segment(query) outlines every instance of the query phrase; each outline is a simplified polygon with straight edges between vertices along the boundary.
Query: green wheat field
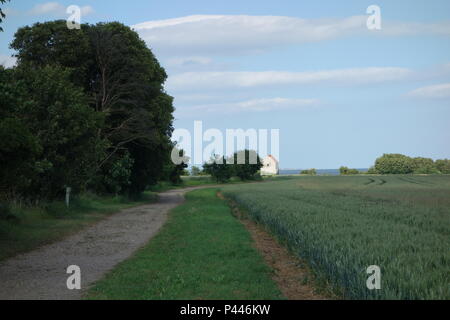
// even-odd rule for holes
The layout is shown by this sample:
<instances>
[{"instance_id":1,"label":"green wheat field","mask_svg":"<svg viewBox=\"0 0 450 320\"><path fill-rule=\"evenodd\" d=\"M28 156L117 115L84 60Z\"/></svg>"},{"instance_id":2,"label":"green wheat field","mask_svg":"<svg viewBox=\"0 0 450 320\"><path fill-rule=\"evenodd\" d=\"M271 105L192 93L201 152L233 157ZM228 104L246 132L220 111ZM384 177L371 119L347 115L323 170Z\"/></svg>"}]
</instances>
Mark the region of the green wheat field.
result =
<instances>
[{"instance_id":1,"label":"green wheat field","mask_svg":"<svg viewBox=\"0 0 450 320\"><path fill-rule=\"evenodd\" d=\"M234 200L247 211L250 218L263 225L294 253L308 262L319 278L326 281L345 298L356 299L450 299L450 223L450 176L406 176L331 176L291 177L279 178L274 181L260 184L225 186L222 191L225 196ZM368 275L365 270L371 265L378 265L381 270L381 290L369 290L366 285Z\"/></svg>"}]
</instances>

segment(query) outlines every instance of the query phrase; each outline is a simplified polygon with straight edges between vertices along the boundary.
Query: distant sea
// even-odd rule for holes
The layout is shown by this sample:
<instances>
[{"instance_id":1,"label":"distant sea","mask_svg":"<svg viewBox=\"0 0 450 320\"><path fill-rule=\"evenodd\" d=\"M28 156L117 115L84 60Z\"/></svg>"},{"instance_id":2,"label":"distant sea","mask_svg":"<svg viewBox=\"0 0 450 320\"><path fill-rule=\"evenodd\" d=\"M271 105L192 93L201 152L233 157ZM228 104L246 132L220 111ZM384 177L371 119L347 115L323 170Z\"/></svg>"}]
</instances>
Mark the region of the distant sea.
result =
<instances>
[{"instance_id":1,"label":"distant sea","mask_svg":"<svg viewBox=\"0 0 450 320\"><path fill-rule=\"evenodd\" d=\"M320 175L338 175L340 174L339 169L316 169L317 174ZM286 175L299 174L302 169L280 169L280 175ZM367 168L364 168L360 169L356 169L363 172L368 171L368 169Z\"/></svg>"}]
</instances>

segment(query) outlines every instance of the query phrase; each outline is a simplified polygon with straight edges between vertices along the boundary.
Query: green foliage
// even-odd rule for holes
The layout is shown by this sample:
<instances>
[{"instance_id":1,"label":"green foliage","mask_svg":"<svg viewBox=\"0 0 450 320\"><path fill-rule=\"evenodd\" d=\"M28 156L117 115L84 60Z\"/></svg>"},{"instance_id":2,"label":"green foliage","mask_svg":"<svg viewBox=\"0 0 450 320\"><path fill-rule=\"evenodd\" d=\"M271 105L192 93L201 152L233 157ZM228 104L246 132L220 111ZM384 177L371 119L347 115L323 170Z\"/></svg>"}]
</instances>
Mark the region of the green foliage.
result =
<instances>
[{"instance_id":1,"label":"green foliage","mask_svg":"<svg viewBox=\"0 0 450 320\"><path fill-rule=\"evenodd\" d=\"M243 150L235 153L230 160L229 158L227 162L232 163L232 170L234 175L238 177L243 181L247 180L251 180L255 178L256 173L260 170L263 165L261 160L259 156L256 151L250 150Z\"/></svg>"},{"instance_id":2,"label":"green foliage","mask_svg":"<svg viewBox=\"0 0 450 320\"><path fill-rule=\"evenodd\" d=\"M371 167L370 167L366 173L367 174L378 174L378 173L374 166L373 166Z\"/></svg>"},{"instance_id":3,"label":"green foliage","mask_svg":"<svg viewBox=\"0 0 450 320\"><path fill-rule=\"evenodd\" d=\"M182 175L186 175L186 171L188 176L188 173L186 169L188 166L189 159L185 154L184 150L180 150L176 149L174 151L178 153L178 155L181 159L181 162L177 164L171 163L170 164L169 181L174 185L178 185L182 183L183 182L181 178Z\"/></svg>"},{"instance_id":4,"label":"green foliage","mask_svg":"<svg viewBox=\"0 0 450 320\"><path fill-rule=\"evenodd\" d=\"M115 162L111 163L111 167L109 168L107 173L103 176L105 180L102 184L107 188L106 192L116 194L121 194L123 190L126 190L131 183L130 179L132 167L134 161L128 152L126 152L125 155L117 159Z\"/></svg>"},{"instance_id":5,"label":"green foliage","mask_svg":"<svg viewBox=\"0 0 450 320\"><path fill-rule=\"evenodd\" d=\"M50 65L57 65L65 67L71 71L70 79L75 85L83 87L86 92L90 92L92 84L88 79L95 76L92 70L95 64L90 43L89 34L90 27L85 24L81 25L81 29L68 29L65 20L59 20L42 23L36 23L32 26L27 26L19 28L15 34L13 40L9 46L16 51L16 56L18 60L18 65L24 68L41 68Z\"/></svg>"},{"instance_id":6,"label":"green foliage","mask_svg":"<svg viewBox=\"0 0 450 320\"><path fill-rule=\"evenodd\" d=\"M0 220L4 220L8 221L14 220L12 221L17 221L17 217L11 212L11 208L10 207L7 203L1 203L0 201Z\"/></svg>"},{"instance_id":7,"label":"green foliage","mask_svg":"<svg viewBox=\"0 0 450 320\"><path fill-rule=\"evenodd\" d=\"M197 176L201 174L201 170L200 168L196 166L192 166L191 171L191 175L193 176Z\"/></svg>"},{"instance_id":8,"label":"green foliage","mask_svg":"<svg viewBox=\"0 0 450 320\"><path fill-rule=\"evenodd\" d=\"M360 172L356 169L349 169L348 167L342 166L341 166L339 170L341 175L350 175L359 174Z\"/></svg>"},{"instance_id":9,"label":"green foliage","mask_svg":"<svg viewBox=\"0 0 450 320\"><path fill-rule=\"evenodd\" d=\"M317 175L317 172L315 168L311 168L313 169L309 169L303 170L301 171L300 174L305 175Z\"/></svg>"},{"instance_id":10,"label":"green foliage","mask_svg":"<svg viewBox=\"0 0 450 320\"><path fill-rule=\"evenodd\" d=\"M64 19L19 28L10 47L17 51L18 65L14 70L0 70L1 137L8 141L0 145L7 164L0 172L4 177L9 172L8 182L13 178L14 168L21 172L5 191L0 188L0 194L16 193L18 188L27 197L52 199L61 195L66 185L71 187L76 192L89 188L98 192L138 194L159 180L164 167L170 160L172 124L173 99L164 92L163 84L167 75L154 56L137 34L128 27L116 22L93 25L83 24L80 30L69 30ZM17 155L24 154L21 158L22 163L16 162L8 148L17 148Z\"/></svg>"},{"instance_id":11,"label":"green foliage","mask_svg":"<svg viewBox=\"0 0 450 320\"><path fill-rule=\"evenodd\" d=\"M258 179L258 172L263 164L258 154L252 150L242 150L235 153L227 159L223 155L222 157L214 156L208 162L203 165L203 173L211 175L217 182L223 183L229 181L232 176L238 177L241 181Z\"/></svg>"},{"instance_id":12,"label":"green foliage","mask_svg":"<svg viewBox=\"0 0 450 320\"><path fill-rule=\"evenodd\" d=\"M203 165L204 172L210 175L219 183L223 183L229 181L232 176L234 172L233 169L233 165L229 164L223 155L222 157L214 157L208 162Z\"/></svg>"},{"instance_id":13,"label":"green foliage","mask_svg":"<svg viewBox=\"0 0 450 320\"><path fill-rule=\"evenodd\" d=\"M33 70L18 69L19 76L27 86L27 95L34 102L20 111L29 119L27 125L39 140L42 148L41 162L46 164L46 169L39 173L39 179L33 183L31 193L40 194L47 199L52 199L63 194L65 186L70 186L76 192L84 190L88 179L95 173L96 165L99 160L99 147L102 143L97 134L97 130L103 122L103 117L88 106L86 98L81 89L73 85L70 80L70 74L66 69L56 66L48 66Z\"/></svg>"},{"instance_id":14,"label":"green foliage","mask_svg":"<svg viewBox=\"0 0 450 320\"><path fill-rule=\"evenodd\" d=\"M399 154L384 154L383 156L377 159L375 163L374 172L382 174L408 174L412 173L417 174L435 174L444 173L441 168L445 171L445 160L438 160L435 162L429 158L418 157L414 158Z\"/></svg>"},{"instance_id":15,"label":"green foliage","mask_svg":"<svg viewBox=\"0 0 450 320\"><path fill-rule=\"evenodd\" d=\"M413 173L414 167L413 160L409 157L404 155L398 154L384 154L381 158L376 159L375 166L376 171L381 174L408 174Z\"/></svg>"},{"instance_id":16,"label":"green foliage","mask_svg":"<svg viewBox=\"0 0 450 320\"><path fill-rule=\"evenodd\" d=\"M429 158L417 157L412 159L413 165L413 173L418 174L435 174L439 173L439 172L433 160Z\"/></svg>"},{"instance_id":17,"label":"green foliage","mask_svg":"<svg viewBox=\"0 0 450 320\"><path fill-rule=\"evenodd\" d=\"M287 244L293 253L307 260L317 274L333 285L343 294L344 298L365 299L449 299L448 272L450 253L448 246L450 239L449 221L450 217L450 178L446 176L400 176L369 176L304 177L250 185L231 185L222 188L222 193L244 207L252 218L266 227L281 241ZM366 286L366 268L371 265L381 266L382 290L368 290Z\"/></svg>"},{"instance_id":18,"label":"green foliage","mask_svg":"<svg viewBox=\"0 0 450 320\"><path fill-rule=\"evenodd\" d=\"M42 149L36 138L24 124L19 119L11 118L5 118L0 120L0 164L0 189L3 197L9 198L13 198L17 195L30 184L32 178L35 173L37 157L41 152Z\"/></svg>"},{"instance_id":19,"label":"green foliage","mask_svg":"<svg viewBox=\"0 0 450 320\"><path fill-rule=\"evenodd\" d=\"M450 174L450 159L442 159L440 160L436 160L435 164L438 171L443 174Z\"/></svg>"},{"instance_id":20,"label":"green foliage","mask_svg":"<svg viewBox=\"0 0 450 320\"><path fill-rule=\"evenodd\" d=\"M108 154L113 154L123 148L127 148L134 160L131 177L131 184L126 192L137 194L143 191L149 184L156 183L161 177L164 165L170 161L169 156L171 149L170 135L173 129L172 125L173 99L164 92L163 85L167 75L154 56L137 34L129 28L119 23L98 24L90 27L89 35L92 44L96 65L94 69L93 88L95 109L107 114L106 127L103 132L111 143Z\"/></svg>"},{"instance_id":21,"label":"green foliage","mask_svg":"<svg viewBox=\"0 0 450 320\"><path fill-rule=\"evenodd\" d=\"M96 134L98 126L102 123L102 117L89 107L82 90L73 85L69 78L69 70L56 66L47 66L39 69L31 69L17 68L9 71L0 78L0 85L3 89L1 95L6 96L0 103L5 105L3 112L5 117L1 122L0 129L3 142L0 146L4 165L0 170L0 175L7 177L1 182L5 184L2 194L20 193L24 197L52 199L63 193L66 185L71 187L76 191L83 190L87 180L94 172L99 142Z\"/></svg>"}]
</instances>

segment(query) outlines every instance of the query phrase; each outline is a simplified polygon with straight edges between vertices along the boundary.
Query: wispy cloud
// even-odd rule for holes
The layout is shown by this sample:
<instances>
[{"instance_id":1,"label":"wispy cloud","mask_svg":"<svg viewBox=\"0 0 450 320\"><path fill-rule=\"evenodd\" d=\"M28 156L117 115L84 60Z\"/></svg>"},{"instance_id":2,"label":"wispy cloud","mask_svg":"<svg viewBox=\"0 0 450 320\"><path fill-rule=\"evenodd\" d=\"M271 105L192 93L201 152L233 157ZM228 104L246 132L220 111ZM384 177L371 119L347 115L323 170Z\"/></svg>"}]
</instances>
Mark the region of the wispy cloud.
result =
<instances>
[{"instance_id":1,"label":"wispy cloud","mask_svg":"<svg viewBox=\"0 0 450 320\"><path fill-rule=\"evenodd\" d=\"M190 72L174 75L169 78L167 84L167 88L174 91L193 90L199 90L231 88L245 88L286 85L312 85L316 84L341 85L351 85L374 84L407 79L413 72L407 68L385 67L370 67L368 68L340 69L311 72L294 72L272 71L250 72Z\"/></svg>"},{"instance_id":2,"label":"wispy cloud","mask_svg":"<svg viewBox=\"0 0 450 320\"><path fill-rule=\"evenodd\" d=\"M89 15L94 13L95 11L93 7L88 5L89 6L82 6L81 9L81 14L84 15Z\"/></svg>"},{"instance_id":3,"label":"wispy cloud","mask_svg":"<svg viewBox=\"0 0 450 320\"><path fill-rule=\"evenodd\" d=\"M27 14L35 16L46 15L59 16L63 16L67 15L66 11L67 7L57 2L46 2L48 3L43 3L35 5ZM88 5L89 6L86 6L80 7L82 16L83 15L88 15L93 13L94 11L93 7Z\"/></svg>"},{"instance_id":4,"label":"wispy cloud","mask_svg":"<svg viewBox=\"0 0 450 320\"><path fill-rule=\"evenodd\" d=\"M43 3L35 5L29 12L30 15L37 15L54 14L58 14L65 13L65 7L59 3L57 2L46 2L48 3Z\"/></svg>"},{"instance_id":5,"label":"wispy cloud","mask_svg":"<svg viewBox=\"0 0 450 320\"><path fill-rule=\"evenodd\" d=\"M208 65L212 63L212 59L208 57L196 56L192 56L194 57L173 58L169 59L168 63L174 66L197 66Z\"/></svg>"},{"instance_id":6,"label":"wispy cloud","mask_svg":"<svg viewBox=\"0 0 450 320\"><path fill-rule=\"evenodd\" d=\"M320 103L318 99L297 99L281 98L269 98L255 99L243 101L211 104L197 105L197 106L181 108L177 109L178 113L182 113L185 117L190 114L193 116L197 116L199 112L219 114L225 114L243 112L265 112L274 110L297 109L316 106Z\"/></svg>"},{"instance_id":7,"label":"wispy cloud","mask_svg":"<svg viewBox=\"0 0 450 320\"><path fill-rule=\"evenodd\" d=\"M432 85L419 88L412 91L408 93L408 96L418 98L433 99L437 99L450 98L450 83L444 83L442 84Z\"/></svg>"},{"instance_id":8,"label":"wispy cloud","mask_svg":"<svg viewBox=\"0 0 450 320\"><path fill-rule=\"evenodd\" d=\"M275 16L217 15L196 15L172 19L146 22L132 26L149 44L157 50L175 54L182 48L185 53L194 52L229 54L256 52L279 45L317 41L332 38L355 29L364 25L365 21L362 17L352 17L340 20L325 20L315 21L296 18Z\"/></svg>"},{"instance_id":9,"label":"wispy cloud","mask_svg":"<svg viewBox=\"0 0 450 320\"><path fill-rule=\"evenodd\" d=\"M384 22L382 30L375 32L368 30L366 26L367 16L355 16L338 19L304 19L292 17L280 16L219 15L195 15L178 18L145 22L132 26L149 45L157 51L167 54L177 55L181 51L185 54L191 55L200 54L238 54L259 52L279 46L321 41L357 34L372 34L394 36L425 34L450 35L450 22L437 23L433 24L393 22Z\"/></svg>"}]
</instances>

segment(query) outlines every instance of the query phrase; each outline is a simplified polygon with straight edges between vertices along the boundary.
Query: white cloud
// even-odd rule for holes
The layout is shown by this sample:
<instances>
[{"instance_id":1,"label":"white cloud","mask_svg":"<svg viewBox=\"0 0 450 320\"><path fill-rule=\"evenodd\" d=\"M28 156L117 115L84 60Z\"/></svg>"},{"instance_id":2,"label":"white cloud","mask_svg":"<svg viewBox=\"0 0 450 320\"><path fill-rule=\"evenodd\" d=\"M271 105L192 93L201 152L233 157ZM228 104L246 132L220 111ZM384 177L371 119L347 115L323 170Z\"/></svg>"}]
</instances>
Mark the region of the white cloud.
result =
<instances>
[{"instance_id":1,"label":"white cloud","mask_svg":"<svg viewBox=\"0 0 450 320\"><path fill-rule=\"evenodd\" d=\"M161 51L176 54L181 50L186 53L197 53L238 54L244 52L256 52L279 45L325 40L356 29L365 25L365 17L352 17L344 19L316 20L308 20L296 18L277 16L213 15L197 15L171 19L146 22L132 26L151 47Z\"/></svg>"},{"instance_id":2,"label":"white cloud","mask_svg":"<svg viewBox=\"0 0 450 320\"><path fill-rule=\"evenodd\" d=\"M384 23L381 32L382 35L396 36L413 35L437 35L450 36L450 22L448 21L438 23L431 23L427 24L423 23L399 22L390 22Z\"/></svg>"},{"instance_id":3,"label":"white cloud","mask_svg":"<svg viewBox=\"0 0 450 320\"><path fill-rule=\"evenodd\" d=\"M399 36L403 35L426 34L450 35L450 22L433 24L411 23L383 22L382 30L374 32L368 30L366 24L367 16L355 16L338 19L304 19L292 17L280 16L217 15L194 15L178 18L145 22L132 26L149 45L157 51L166 54L176 55L182 52L188 55L203 54L237 54L258 52L282 45L288 45L327 40L354 34L365 34Z\"/></svg>"},{"instance_id":4,"label":"white cloud","mask_svg":"<svg viewBox=\"0 0 450 320\"><path fill-rule=\"evenodd\" d=\"M57 15L64 14L66 9L64 6L57 2L46 2L48 3L43 3L35 5L29 12L30 15L38 15L55 14Z\"/></svg>"},{"instance_id":5,"label":"white cloud","mask_svg":"<svg viewBox=\"0 0 450 320\"><path fill-rule=\"evenodd\" d=\"M198 56L194 56L192 57L182 57L172 58L167 60L168 65L172 67L195 67L209 65L211 64L213 60L211 58L207 57Z\"/></svg>"},{"instance_id":6,"label":"white cloud","mask_svg":"<svg viewBox=\"0 0 450 320\"><path fill-rule=\"evenodd\" d=\"M435 99L450 98L450 83L443 83L445 84L432 85L419 88L412 91L408 93L409 96L419 98L428 98Z\"/></svg>"},{"instance_id":7,"label":"white cloud","mask_svg":"<svg viewBox=\"0 0 450 320\"><path fill-rule=\"evenodd\" d=\"M184 94L177 94L176 97L176 102L189 103L187 104L196 103L207 103L215 101L224 101L225 97L224 96L220 94L202 93L188 93ZM227 97L230 98L232 97Z\"/></svg>"},{"instance_id":8,"label":"white cloud","mask_svg":"<svg viewBox=\"0 0 450 320\"><path fill-rule=\"evenodd\" d=\"M94 11L93 7L88 5L89 6L85 6L81 7L81 14L85 16L85 15L89 15L93 13L94 13Z\"/></svg>"},{"instance_id":9,"label":"white cloud","mask_svg":"<svg viewBox=\"0 0 450 320\"><path fill-rule=\"evenodd\" d=\"M67 7L57 2L46 2L48 3L43 3L35 5L28 13L28 14L36 16L44 15L61 16L69 16L66 12ZM95 11L94 10L91 6L82 6L84 7L80 7L82 16L91 14Z\"/></svg>"},{"instance_id":10,"label":"white cloud","mask_svg":"<svg viewBox=\"0 0 450 320\"><path fill-rule=\"evenodd\" d=\"M17 60L15 57L7 56L9 55L4 55L0 54L0 65L2 65L6 68L10 68L14 66L15 66Z\"/></svg>"},{"instance_id":11,"label":"white cloud","mask_svg":"<svg viewBox=\"0 0 450 320\"><path fill-rule=\"evenodd\" d=\"M406 79L408 77L412 75L412 71L404 68L386 67L371 67L367 68L343 69L309 72L292 72L272 71L250 72L188 72L171 76L168 80L166 87L170 90L178 91L181 90L198 90L232 88L246 88L270 86L284 85L312 85L316 84L349 85L373 84Z\"/></svg>"},{"instance_id":12,"label":"white cloud","mask_svg":"<svg viewBox=\"0 0 450 320\"><path fill-rule=\"evenodd\" d=\"M207 104L177 109L177 112L186 116L190 114L193 116L197 116L198 112L220 114L224 114L242 112L263 112L275 110L290 109L296 109L315 106L319 104L319 100L315 99L299 99L277 98L264 98L262 99L255 99L243 101L225 103Z\"/></svg>"},{"instance_id":13,"label":"white cloud","mask_svg":"<svg viewBox=\"0 0 450 320\"><path fill-rule=\"evenodd\" d=\"M197 72L204 71L220 71L229 70L233 65L228 62L213 60L212 58L203 56L187 56L183 57L179 56L177 57L171 56L167 57L167 56L161 60L162 65L165 67L169 74L176 74L188 72L193 71Z\"/></svg>"}]
</instances>

